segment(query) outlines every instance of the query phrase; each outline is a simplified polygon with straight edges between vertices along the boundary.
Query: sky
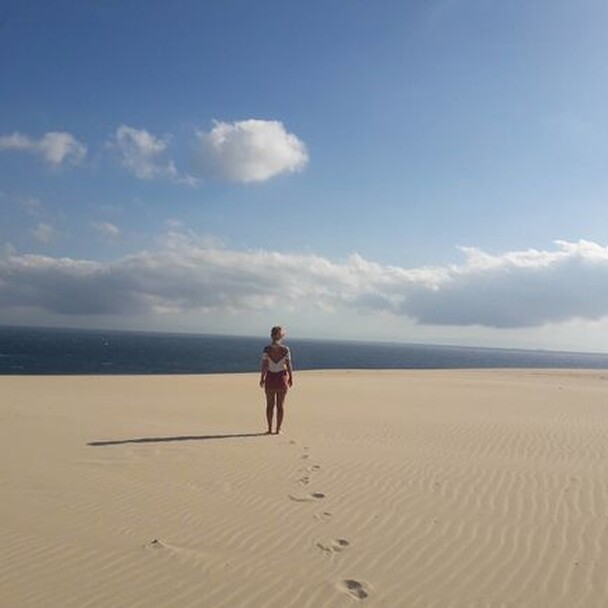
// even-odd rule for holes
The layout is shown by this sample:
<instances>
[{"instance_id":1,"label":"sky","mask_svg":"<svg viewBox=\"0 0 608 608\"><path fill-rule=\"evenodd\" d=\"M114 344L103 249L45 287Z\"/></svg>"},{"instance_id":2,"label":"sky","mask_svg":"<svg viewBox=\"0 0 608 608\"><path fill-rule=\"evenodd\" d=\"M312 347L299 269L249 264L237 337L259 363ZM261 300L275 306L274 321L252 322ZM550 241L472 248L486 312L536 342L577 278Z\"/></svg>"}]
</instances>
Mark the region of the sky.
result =
<instances>
[{"instance_id":1,"label":"sky","mask_svg":"<svg viewBox=\"0 0 608 608\"><path fill-rule=\"evenodd\" d=\"M0 324L258 335L281 323L292 337L364 340L608 352L608 4L601 0L511 0L306 1L93 0L4 1L0 13Z\"/></svg>"}]
</instances>

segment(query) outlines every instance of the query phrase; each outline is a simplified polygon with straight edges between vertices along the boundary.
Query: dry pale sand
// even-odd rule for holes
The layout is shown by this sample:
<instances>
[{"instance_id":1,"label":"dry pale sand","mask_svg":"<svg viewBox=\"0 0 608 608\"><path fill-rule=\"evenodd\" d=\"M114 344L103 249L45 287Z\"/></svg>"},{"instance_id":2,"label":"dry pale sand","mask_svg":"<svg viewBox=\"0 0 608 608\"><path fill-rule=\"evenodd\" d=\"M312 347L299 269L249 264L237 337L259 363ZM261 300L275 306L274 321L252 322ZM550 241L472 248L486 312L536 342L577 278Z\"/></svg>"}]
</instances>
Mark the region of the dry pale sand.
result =
<instances>
[{"instance_id":1,"label":"dry pale sand","mask_svg":"<svg viewBox=\"0 0 608 608\"><path fill-rule=\"evenodd\" d=\"M397 607L492 607L587 608L608 606L608 371L497 371L310 372L297 374L297 385L288 397L285 436L263 436L263 405L256 375L123 377L1 377L0 605L7 608L162 607L336 607L357 605Z\"/></svg>"}]
</instances>

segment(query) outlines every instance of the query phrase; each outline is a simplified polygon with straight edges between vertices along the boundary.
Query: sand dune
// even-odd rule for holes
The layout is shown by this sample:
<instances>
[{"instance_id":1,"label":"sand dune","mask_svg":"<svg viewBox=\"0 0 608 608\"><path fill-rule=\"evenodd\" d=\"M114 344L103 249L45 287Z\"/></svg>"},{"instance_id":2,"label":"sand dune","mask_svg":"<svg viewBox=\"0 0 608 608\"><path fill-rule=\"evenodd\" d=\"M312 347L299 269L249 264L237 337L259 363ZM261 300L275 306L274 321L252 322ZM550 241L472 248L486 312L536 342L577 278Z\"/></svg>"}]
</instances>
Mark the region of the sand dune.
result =
<instances>
[{"instance_id":1,"label":"sand dune","mask_svg":"<svg viewBox=\"0 0 608 608\"><path fill-rule=\"evenodd\" d=\"M598 608L608 606L608 373L579 371L482 371L300 372L288 400L284 436L264 436L263 399L255 375L120 377L2 377L0 464L0 605L10 608L157 607L321 607L364 606L459 608L463 607Z\"/></svg>"}]
</instances>

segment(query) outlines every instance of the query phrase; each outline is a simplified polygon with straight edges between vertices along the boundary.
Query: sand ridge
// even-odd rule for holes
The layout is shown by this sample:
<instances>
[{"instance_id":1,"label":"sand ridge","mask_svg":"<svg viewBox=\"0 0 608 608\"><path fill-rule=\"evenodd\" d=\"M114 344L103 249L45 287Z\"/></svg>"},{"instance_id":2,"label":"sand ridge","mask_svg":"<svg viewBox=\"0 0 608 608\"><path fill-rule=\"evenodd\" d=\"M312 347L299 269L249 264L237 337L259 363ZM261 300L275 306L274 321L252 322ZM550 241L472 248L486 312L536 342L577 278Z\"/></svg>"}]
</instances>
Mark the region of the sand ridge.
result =
<instances>
[{"instance_id":1,"label":"sand ridge","mask_svg":"<svg viewBox=\"0 0 608 608\"><path fill-rule=\"evenodd\" d=\"M284 435L264 436L263 400L254 375L119 377L3 377L1 409L0 515L6 524L0 533L0 605L15 607L251 606L288 607L348 606L589 608L605 606L608 580L608 373L583 371L487 370L480 371L300 372L288 400Z\"/></svg>"}]
</instances>

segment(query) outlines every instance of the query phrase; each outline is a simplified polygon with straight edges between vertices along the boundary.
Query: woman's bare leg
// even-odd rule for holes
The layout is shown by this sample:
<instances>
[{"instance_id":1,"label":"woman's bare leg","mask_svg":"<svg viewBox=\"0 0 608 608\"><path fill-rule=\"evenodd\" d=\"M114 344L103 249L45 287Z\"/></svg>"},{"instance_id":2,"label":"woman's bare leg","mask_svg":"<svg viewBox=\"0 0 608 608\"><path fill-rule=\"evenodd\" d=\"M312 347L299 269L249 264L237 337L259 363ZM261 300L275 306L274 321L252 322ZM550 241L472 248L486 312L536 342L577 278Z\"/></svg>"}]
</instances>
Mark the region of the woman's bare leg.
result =
<instances>
[{"instance_id":1,"label":"woman's bare leg","mask_svg":"<svg viewBox=\"0 0 608 608\"><path fill-rule=\"evenodd\" d=\"M277 416L276 433L278 434L280 431L283 419L284 413L283 405L286 395L286 391L280 391L276 393L277 400L276 398Z\"/></svg>"},{"instance_id":2,"label":"woman's bare leg","mask_svg":"<svg viewBox=\"0 0 608 608\"><path fill-rule=\"evenodd\" d=\"M270 391L266 391L266 400L267 404L266 411L266 415L268 427L268 434L272 434L272 429L273 413L275 405L275 393Z\"/></svg>"}]
</instances>

